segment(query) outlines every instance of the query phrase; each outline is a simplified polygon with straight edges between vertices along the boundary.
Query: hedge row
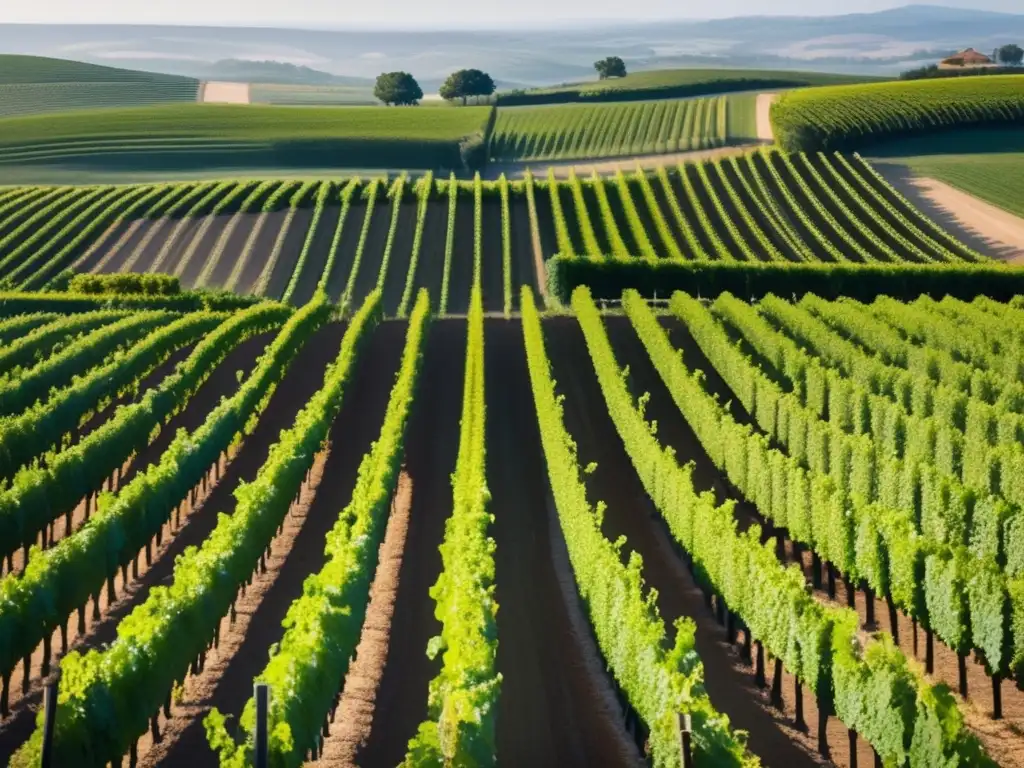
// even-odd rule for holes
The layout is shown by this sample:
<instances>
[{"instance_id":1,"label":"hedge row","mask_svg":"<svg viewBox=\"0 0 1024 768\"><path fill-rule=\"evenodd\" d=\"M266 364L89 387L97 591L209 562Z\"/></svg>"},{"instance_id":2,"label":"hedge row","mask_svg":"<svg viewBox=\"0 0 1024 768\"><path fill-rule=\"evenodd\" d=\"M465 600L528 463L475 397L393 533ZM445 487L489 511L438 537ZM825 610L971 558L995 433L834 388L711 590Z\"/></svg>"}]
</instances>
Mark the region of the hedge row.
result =
<instances>
[{"instance_id":1,"label":"hedge row","mask_svg":"<svg viewBox=\"0 0 1024 768\"><path fill-rule=\"evenodd\" d=\"M802 296L809 293L828 299L844 296L865 300L884 295L900 298L915 298L924 294L940 298L946 296L969 299L981 294L1003 301L1024 293L1024 269L995 263L927 264L885 264L694 261L661 260L652 262L641 258L620 259L557 255L547 262L547 286L550 294L567 304L575 287L587 285L595 299L619 300L624 290L633 289L649 298L656 294L666 298L677 290L704 297L715 297L726 291L744 298L759 298L771 293L784 296Z\"/></svg>"}]
</instances>

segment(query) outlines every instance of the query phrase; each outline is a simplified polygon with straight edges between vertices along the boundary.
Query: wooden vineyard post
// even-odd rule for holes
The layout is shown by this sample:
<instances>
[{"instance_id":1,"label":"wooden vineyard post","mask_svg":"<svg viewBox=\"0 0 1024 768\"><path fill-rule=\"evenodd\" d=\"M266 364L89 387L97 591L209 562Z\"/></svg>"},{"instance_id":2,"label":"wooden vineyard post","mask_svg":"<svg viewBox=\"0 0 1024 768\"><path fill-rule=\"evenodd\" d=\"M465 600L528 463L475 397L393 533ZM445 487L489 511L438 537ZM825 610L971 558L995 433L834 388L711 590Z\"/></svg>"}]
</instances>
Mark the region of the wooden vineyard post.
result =
<instances>
[{"instance_id":1,"label":"wooden vineyard post","mask_svg":"<svg viewBox=\"0 0 1024 768\"><path fill-rule=\"evenodd\" d=\"M51 768L53 764L53 744L56 714L58 685L55 680L46 685L44 692L44 727L40 762L41 768Z\"/></svg>"},{"instance_id":2,"label":"wooden vineyard post","mask_svg":"<svg viewBox=\"0 0 1024 768\"><path fill-rule=\"evenodd\" d=\"M254 688L254 696L256 704L255 750L254 762L255 768L268 768L269 761L268 748L268 720L269 686L265 683L255 683Z\"/></svg>"},{"instance_id":3,"label":"wooden vineyard post","mask_svg":"<svg viewBox=\"0 0 1024 768\"><path fill-rule=\"evenodd\" d=\"M691 721L691 716L688 714L679 713L680 745L683 768L693 768L694 764L693 760L691 738L692 734Z\"/></svg>"}]
</instances>

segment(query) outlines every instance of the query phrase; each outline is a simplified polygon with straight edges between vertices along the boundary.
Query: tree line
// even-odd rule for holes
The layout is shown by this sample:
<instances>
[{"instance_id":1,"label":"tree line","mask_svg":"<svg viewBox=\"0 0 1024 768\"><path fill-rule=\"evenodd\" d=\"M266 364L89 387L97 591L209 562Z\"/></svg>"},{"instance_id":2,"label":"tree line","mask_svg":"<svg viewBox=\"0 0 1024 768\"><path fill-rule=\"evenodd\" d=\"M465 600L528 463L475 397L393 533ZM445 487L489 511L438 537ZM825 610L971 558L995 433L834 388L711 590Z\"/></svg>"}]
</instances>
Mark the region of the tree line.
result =
<instances>
[{"instance_id":1,"label":"tree line","mask_svg":"<svg viewBox=\"0 0 1024 768\"><path fill-rule=\"evenodd\" d=\"M1021 71L1020 67L1024 58L1024 50L1018 44L1008 44L993 50L992 61L996 66L940 68L937 63L903 72L899 75L901 80L912 80L1000 74L1013 74Z\"/></svg>"},{"instance_id":2,"label":"tree line","mask_svg":"<svg viewBox=\"0 0 1024 768\"><path fill-rule=\"evenodd\" d=\"M449 75L439 90L439 96L450 102L460 101L464 106L469 98L492 96L496 89L496 84L490 75L478 69L470 68L458 70ZM407 106L415 106L425 97L421 87L412 74L402 71L382 73L377 79L374 90L375 97L386 105ZM620 57L611 56L594 63L594 67L600 79L626 76L626 65Z\"/></svg>"}]
</instances>

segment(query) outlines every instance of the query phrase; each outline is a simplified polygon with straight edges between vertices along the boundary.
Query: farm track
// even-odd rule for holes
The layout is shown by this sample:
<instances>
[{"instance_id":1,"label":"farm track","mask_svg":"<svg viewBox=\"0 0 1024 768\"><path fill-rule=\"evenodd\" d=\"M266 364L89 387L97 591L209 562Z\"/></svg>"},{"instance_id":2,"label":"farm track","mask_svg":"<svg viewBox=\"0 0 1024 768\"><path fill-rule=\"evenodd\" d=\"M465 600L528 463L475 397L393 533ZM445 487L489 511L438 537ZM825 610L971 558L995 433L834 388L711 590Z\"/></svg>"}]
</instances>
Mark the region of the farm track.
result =
<instances>
[{"instance_id":1,"label":"farm track","mask_svg":"<svg viewBox=\"0 0 1024 768\"><path fill-rule=\"evenodd\" d=\"M297 306L302 306L312 299L327 262L333 237L341 211L341 206L330 206L325 208L312 239L307 256L290 302ZM298 268L297 259L293 264L293 268Z\"/></svg>"},{"instance_id":2,"label":"farm track","mask_svg":"<svg viewBox=\"0 0 1024 768\"><path fill-rule=\"evenodd\" d=\"M428 205L424 226L421 248L414 280L414 294L423 287L428 290L432 309L436 311L439 305L442 284L446 234L448 220L447 207L439 205Z\"/></svg>"},{"instance_id":3,"label":"farm track","mask_svg":"<svg viewBox=\"0 0 1024 768\"><path fill-rule=\"evenodd\" d=\"M382 303L385 316L396 316L404 290L412 255L412 246L415 234L419 203L414 200L402 203L389 262L388 271L384 279ZM421 240L421 250L424 245Z\"/></svg>"},{"instance_id":4,"label":"farm track","mask_svg":"<svg viewBox=\"0 0 1024 768\"><path fill-rule=\"evenodd\" d=\"M959 701L970 727L979 737L988 753L1001 765L1017 765L1024 759L1024 693L1010 681L1002 683L1003 720L995 721L990 718L993 706L991 680L982 663L970 657L967 661L969 702ZM667 316L662 323L676 348L683 349L684 358L691 367L706 371L705 387L723 402L731 402L733 416L763 434L740 403L733 392L713 368L681 321ZM703 469L715 485L714 489L720 502L728 498L737 500L736 510L741 530L754 523L762 525L765 539L775 528L735 489L725 495L718 489L728 483L700 448L695 476ZM844 607L851 604L845 580L837 579L835 597L829 599L826 585L813 588L813 566L811 553L803 546L798 560L787 532L779 531L786 539L784 550L785 562L799 564L809 586L821 601ZM897 611L898 645L908 658L915 659L924 667L926 655L925 633L902 611ZM934 665L930 680L947 684L953 692L959 690L958 656L936 636L933 640ZM893 631L886 602L875 595L873 609L875 623L869 626L865 593L854 588L853 603L866 631ZM664 396L668 407L657 412L648 411L659 423L659 434L665 437L665 429L678 423L672 433L696 441L666 389ZM644 383L658 375L648 360L627 360L615 350L621 366L631 365L631 374L643 368L645 374ZM830 731L830 742L835 749L837 736ZM638 395L645 391L638 388L633 393ZM669 443L681 450L676 441ZM698 490L707 489L698 482ZM688 459L680 454L681 462Z\"/></svg>"},{"instance_id":5,"label":"farm track","mask_svg":"<svg viewBox=\"0 0 1024 768\"><path fill-rule=\"evenodd\" d=\"M195 237L183 259L188 258L187 264L179 264L174 271L180 272L180 278L183 288L190 289L194 287L196 282L206 266L208 261L213 255L213 251L221 236L234 217L233 213L205 217L199 233Z\"/></svg>"},{"instance_id":6,"label":"farm track","mask_svg":"<svg viewBox=\"0 0 1024 768\"><path fill-rule=\"evenodd\" d=\"M872 163L880 174L921 212L959 240L981 254L1013 264L1024 264L1024 219L938 180L916 175L905 166L887 162Z\"/></svg>"},{"instance_id":7,"label":"farm track","mask_svg":"<svg viewBox=\"0 0 1024 768\"><path fill-rule=\"evenodd\" d=\"M271 299L280 300L285 291L291 278L292 273L300 255L313 218L313 211L309 209L298 209L293 212L289 228L281 244L276 262L272 265L272 269L264 296Z\"/></svg>"},{"instance_id":8,"label":"farm track","mask_svg":"<svg viewBox=\"0 0 1024 768\"><path fill-rule=\"evenodd\" d=\"M482 240L481 281L483 308L485 312L502 312L504 307L503 229L502 224L502 212L500 198L494 197L482 200ZM513 283L514 292L517 286Z\"/></svg>"},{"instance_id":9,"label":"farm track","mask_svg":"<svg viewBox=\"0 0 1024 768\"><path fill-rule=\"evenodd\" d=\"M584 659L593 641L575 631L562 596L552 554L552 535L562 536L559 527L548 525L548 483L529 381L521 322L495 319L485 320L486 389L492 402L501 406L487 409L488 478L496 544L496 599L499 606L497 670L504 676L497 718L497 752L502 763L513 765L557 766L632 765L629 738L623 726L611 716L597 680L592 679Z\"/></svg>"},{"instance_id":10,"label":"farm track","mask_svg":"<svg viewBox=\"0 0 1024 768\"><path fill-rule=\"evenodd\" d=\"M241 255L242 265L237 284L234 288L235 292L242 294L251 293L260 277L267 262L271 257L278 236L288 217L288 210L283 210L263 214L263 222L258 231L254 227L252 241Z\"/></svg>"},{"instance_id":11,"label":"farm track","mask_svg":"<svg viewBox=\"0 0 1024 768\"><path fill-rule=\"evenodd\" d=\"M152 566L146 567L144 560L139 564L139 578L131 577L126 585L120 574L114 578L119 598L112 604L108 602L107 591L103 589L99 605L101 620L89 624L84 635L78 635L74 619L68 625L69 648L81 650L100 646L114 638L117 622L144 600L152 586L163 582L172 571L174 558L188 545L201 541L216 522L194 513L206 508L203 502L195 508L187 506L183 524L176 536L169 525L162 545L155 550ZM122 485L137 473L159 459L179 429L193 430L204 422L217 403L238 389L237 371L249 372L274 334L268 333L247 340L232 350L180 412L167 423L153 442L138 455L124 474ZM9 755L30 736L35 724L35 715L42 702L42 682L39 676L42 659L42 643L33 655L31 665L33 677L28 693L22 697L23 668L19 664L11 678L11 715L0 724L0 755ZM59 630L55 630L51 639L54 650L52 671L56 671L61 655ZM236 461L249 450L254 436L244 442L240 451L228 466L230 471L236 471ZM72 525L78 528L84 517L84 505L79 505Z\"/></svg>"},{"instance_id":12,"label":"farm track","mask_svg":"<svg viewBox=\"0 0 1024 768\"><path fill-rule=\"evenodd\" d=\"M460 195L456 210L455 236L450 268L448 301L446 311L450 314L467 314L473 282L474 256L474 203L472 199Z\"/></svg>"},{"instance_id":13,"label":"farm track","mask_svg":"<svg viewBox=\"0 0 1024 768\"><path fill-rule=\"evenodd\" d=\"M741 660L738 649L726 642L724 629L717 624L704 602L704 597L673 547L668 534L640 483L607 412L582 332L574 318L551 318L543 324L558 387L566 395L565 424L577 442L581 467L596 460L598 470L587 478L592 499L608 502L603 529L609 540L625 534L629 545L622 552L625 558L632 549L643 555L645 584L658 590L657 606L670 636L674 619L685 615L696 623L696 647L705 668L705 686L716 709L728 715L733 727L749 731L749 747L766 765L807 766L826 764L816 752L816 743L792 727L790 719L769 707L767 695L756 686L750 666ZM635 333L630 341L638 358L645 353ZM624 327L624 332L633 333L626 318L609 318ZM836 753L846 741L836 736ZM657 418L649 406L648 417Z\"/></svg>"},{"instance_id":14,"label":"farm track","mask_svg":"<svg viewBox=\"0 0 1024 768\"><path fill-rule=\"evenodd\" d=\"M301 596L305 579L324 565L324 539L351 498L360 462L379 434L394 378L400 363L407 323L389 322L376 327L359 360L345 394L341 411L331 427L330 447L325 459L318 462L319 485L308 490L286 519L283 532L275 538L266 573L259 574L238 604L235 624L223 626L218 649L210 653L202 672L185 682L183 698L164 728L160 745L152 745L139 766L217 766L216 757L207 745L202 719L213 706L237 718L251 695L251 682L265 667L270 646L280 640L284 630L281 624L292 602ZM315 366L332 361L331 347L322 344ZM305 405L305 396L295 404L297 409Z\"/></svg>"},{"instance_id":15,"label":"farm track","mask_svg":"<svg viewBox=\"0 0 1024 768\"><path fill-rule=\"evenodd\" d=\"M354 737L361 745L355 762L362 768L392 768L403 760L407 743L426 716L428 685L439 669L440 659L430 660L426 655L427 642L440 631L429 590L441 572L440 544L443 538L445 523L452 511L453 503L450 475L454 469L458 448L467 327L465 319L442 319L434 321L426 341L419 386L407 430L405 468L411 484L412 496L406 550L402 558L386 663L375 698L376 706L370 730Z\"/></svg>"},{"instance_id":16,"label":"farm track","mask_svg":"<svg viewBox=\"0 0 1024 768\"><path fill-rule=\"evenodd\" d=\"M516 197L510 200L511 272L511 280L513 287L512 307L514 312L519 310L520 292L519 287L525 284L530 286L535 295L539 294L538 275L538 262L542 263L542 255L535 254L528 205L525 198Z\"/></svg>"},{"instance_id":17,"label":"farm track","mask_svg":"<svg viewBox=\"0 0 1024 768\"><path fill-rule=\"evenodd\" d=\"M1018 765L1024 754L1024 692L1004 680L1002 687L1003 721L993 721L990 716L992 709L991 681L981 663L972 658L967 661L969 702L959 701L970 728L978 735L988 753L1002 765ZM760 432L729 387L714 370L681 322L668 316L661 321L676 348L681 349L690 367L706 371L705 387L723 402L732 402L733 417ZM736 510L741 530L756 522L764 527L766 537L773 527L735 489L725 497L718 489L727 483L701 449L697 465L699 471L703 463L708 477L717 476L715 491L721 501L728 497L738 500ZM829 599L826 586L813 588L813 570L811 554L802 547L800 560L795 559L792 542L787 540L784 551L786 562L798 564L819 600L847 607L849 597L845 582L837 578L835 598ZM923 667L926 654L925 636L902 611L897 611L898 645L908 658L916 659ZM929 677L934 682L943 682L956 692L959 679L957 655L936 637L934 641L934 671ZM867 626L867 609L864 592L855 592L855 608L865 629L892 632L887 603L875 596L873 609L875 625ZM671 434L688 434L688 440L696 441L666 390L668 407L647 412L659 421L659 433L664 438L671 424L680 424ZM845 744L845 729L834 729L830 720L829 739L835 753L837 735ZM644 360L628 361L616 351L620 365L631 364L631 374L646 365ZM657 374L647 359L644 384ZM860 759L872 756L861 739L859 745ZM791 688L788 671L785 688ZM669 442L679 450L678 442ZM633 394L643 394L638 387Z\"/></svg>"},{"instance_id":18,"label":"farm track","mask_svg":"<svg viewBox=\"0 0 1024 768\"><path fill-rule=\"evenodd\" d=\"M374 208L358 272L353 285L351 303L354 307L360 306L367 295L375 289L378 280L392 215L392 203L380 192Z\"/></svg>"},{"instance_id":19,"label":"farm track","mask_svg":"<svg viewBox=\"0 0 1024 768\"><path fill-rule=\"evenodd\" d=\"M327 276L326 289L331 301L335 303L339 302L344 291L349 274L351 270L366 212L366 203L352 203L347 214L331 274Z\"/></svg>"},{"instance_id":20,"label":"farm track","mask_svg":"<svg viewBox=\"0 0 1024 768\"><path fill-rule=\"evenodd\" d=\"M223 288L236 264L241 257L246 243L260 217L260 214L235 214L241 218L229 236L222 251L212 269L207 287L214 288Z\"/></svg>"}]
</instances>

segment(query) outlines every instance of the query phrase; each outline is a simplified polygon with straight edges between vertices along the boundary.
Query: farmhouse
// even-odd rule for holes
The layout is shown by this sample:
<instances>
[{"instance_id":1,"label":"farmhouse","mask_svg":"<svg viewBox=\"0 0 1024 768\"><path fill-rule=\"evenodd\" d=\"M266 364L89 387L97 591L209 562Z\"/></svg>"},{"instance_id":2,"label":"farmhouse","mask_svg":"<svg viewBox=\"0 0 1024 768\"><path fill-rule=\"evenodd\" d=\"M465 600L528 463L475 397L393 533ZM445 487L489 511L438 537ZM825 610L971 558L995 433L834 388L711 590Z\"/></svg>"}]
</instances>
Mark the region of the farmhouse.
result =
<instances>
[{"instance_id":1,"label":"farmhouse","mask_svg":"<svg viewBox=\"0 0 1024 768\"><path fill-rule=\"evenodd\" d=\"M940 68L951 68L974 67L994 66L995 62L989 57L972 48L968 48L940 62Z\"/></svg>"}]
</instances>

